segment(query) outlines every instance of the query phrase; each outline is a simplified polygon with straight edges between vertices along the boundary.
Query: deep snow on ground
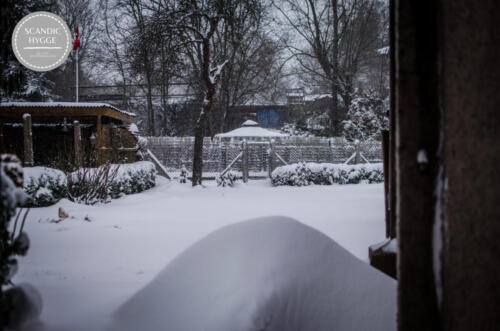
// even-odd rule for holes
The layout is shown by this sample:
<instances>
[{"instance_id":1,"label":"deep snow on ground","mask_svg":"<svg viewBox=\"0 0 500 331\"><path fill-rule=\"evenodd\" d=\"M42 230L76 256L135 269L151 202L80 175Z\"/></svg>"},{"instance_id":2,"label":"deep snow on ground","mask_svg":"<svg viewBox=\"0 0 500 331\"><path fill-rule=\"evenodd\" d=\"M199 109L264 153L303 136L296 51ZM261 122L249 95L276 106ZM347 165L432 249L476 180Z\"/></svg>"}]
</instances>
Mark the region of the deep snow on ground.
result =
<instances>
[{"instance_id":1,"label":"deep snow on ground","mask_svg":"<svg viewBox=\"0 0 500 331\"><path fill-rule=\"evenodd\" d=\"M276 216L260 218L229 225L218 230L196 243L176 258L149 284L119 309L113 322L115 331L135 330L152 331L166 329L170 331L198 330L211 331L233 331L237 330L254 331L304 331L356 331L360 330L383 331L396 330L396 281L356 258L324 234L290 218Z\"/></svg>"},{"instance_id":2,"label":"deep snow on ground","mask_svg":"<svg viewBox=\"0 0 500 331\"><path fill-rule=\"evenodd\" d=\"M225 225L252 218L273 215L290 216L324 233L362 260L367 260L368 246L384 240L383 184L371 184L295 187L274 187L266 180L254 181L231 188L217 188L214 182L206 182L207 188L194 188L158 178L158 186L143 193L127 196L108 203L91 206L78 205L65 200L51 207L31 209L26 229L33 244L27 256L20 259L20 271L13 281L31 283L40 290L44 301L42 316L42 325L36 325L32 329L89 330L99 329L115 309L148 283L175 257L198 240ZM59 223L51 223L57 216L58 207L63 207L71 217Z\"/></svg>"}]
</instances>

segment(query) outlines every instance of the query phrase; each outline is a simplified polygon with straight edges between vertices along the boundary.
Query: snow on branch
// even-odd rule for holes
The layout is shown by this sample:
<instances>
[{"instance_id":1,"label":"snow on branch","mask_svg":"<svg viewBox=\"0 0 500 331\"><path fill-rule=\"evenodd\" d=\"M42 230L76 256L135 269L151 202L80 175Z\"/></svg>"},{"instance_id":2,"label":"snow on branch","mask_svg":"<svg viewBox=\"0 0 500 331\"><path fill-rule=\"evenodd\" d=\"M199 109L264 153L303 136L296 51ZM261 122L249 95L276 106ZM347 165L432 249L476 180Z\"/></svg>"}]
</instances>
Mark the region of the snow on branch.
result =
<instances>
[{"instance_id":1,"label":"snow on branch","mask_svg":"<svg viewBox=\"0 0 500 331\"><path fill-rule=\"evenodd\" d=\"M218 79L224 67L228 62L227 58L222 64L215 66L217 67L212 67L212 65L210 65L209 72L209 79L211 84L216 84L216 82Z\"/></svg>"}]
</instances>

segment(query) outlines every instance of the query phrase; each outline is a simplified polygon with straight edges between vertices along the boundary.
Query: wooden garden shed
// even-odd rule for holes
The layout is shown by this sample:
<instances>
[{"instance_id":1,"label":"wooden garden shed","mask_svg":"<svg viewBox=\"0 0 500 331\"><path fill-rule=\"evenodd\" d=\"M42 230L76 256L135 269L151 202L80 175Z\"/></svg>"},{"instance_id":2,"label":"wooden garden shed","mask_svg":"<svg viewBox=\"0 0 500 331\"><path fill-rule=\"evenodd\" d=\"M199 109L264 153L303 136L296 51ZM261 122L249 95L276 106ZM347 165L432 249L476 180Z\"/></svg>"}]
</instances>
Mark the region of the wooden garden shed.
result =
<instances>
[{"instance_id":1,"label":"wooden garden shed","mask_svg":"<svg viewBox=\"0 0 500 331\"><path fill-rule=\"evenodd\" d=\"M0 104L0 146L1 152L8 152L17 154L26 166L39 165L52 166L62 168L66 163L78 166L94 166L109 162L134 162L137 149L137 138L129 129L136 115L104 103L46 102L11 102Z\"/></svg>"}]
</instances>

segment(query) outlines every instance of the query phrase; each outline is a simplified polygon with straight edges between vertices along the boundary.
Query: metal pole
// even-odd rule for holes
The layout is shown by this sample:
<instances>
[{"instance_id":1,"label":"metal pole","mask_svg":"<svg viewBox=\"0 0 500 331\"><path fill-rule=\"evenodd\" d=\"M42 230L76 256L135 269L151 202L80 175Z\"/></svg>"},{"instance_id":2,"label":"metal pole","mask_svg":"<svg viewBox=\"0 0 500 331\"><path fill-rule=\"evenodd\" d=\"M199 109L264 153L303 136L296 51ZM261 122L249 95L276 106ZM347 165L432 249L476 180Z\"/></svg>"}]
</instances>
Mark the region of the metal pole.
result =
<instances>
[{"instance_id":1,"label":"metal pole","mask_svg":"<svg viewBox=\"0 0 500 331\"><path fill-rule=\"evenodd\" d=\"M77 47L76 54L76 102L80 101L79 100L79 95L78 79L78 55L79 51Z\"/></svg>"}]
</instances>

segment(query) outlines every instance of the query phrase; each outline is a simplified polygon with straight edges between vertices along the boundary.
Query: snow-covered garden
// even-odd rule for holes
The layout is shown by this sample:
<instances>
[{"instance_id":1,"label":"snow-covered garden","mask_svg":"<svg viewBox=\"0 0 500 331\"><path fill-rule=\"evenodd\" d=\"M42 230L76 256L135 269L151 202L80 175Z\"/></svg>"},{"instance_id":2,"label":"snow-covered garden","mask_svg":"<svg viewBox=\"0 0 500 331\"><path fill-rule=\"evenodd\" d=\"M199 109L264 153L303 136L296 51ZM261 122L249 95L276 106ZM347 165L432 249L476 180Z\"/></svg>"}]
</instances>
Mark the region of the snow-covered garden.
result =
<instances>
[{"instance_id":1,"label":"snow-covered garden","mask_svg":"<svg viewBox=\"0 0 500 331\"><path fill-rule=\"evenodd\" d=\"M6 49L0 63L4 84L0 84L0 173L2 208L0 215L0 329L43 330L169 331L396 330L396 280L377 270L370 246L386 239L383 155L382 133L388 129L389 89L389 6L383 1L340 2L237 0L213 1L76 1L56 0L48 4L5 4ZM58 60L50 75L24 66L15 42L27 13L52 12L65 29L65 57ZM40 47L48 52L62 47ZM396 240L385 242L392 248Z\"/></svg>"},{"instance_id":2,"label":"snow-covered garden","mask_svg":"<svg viewBox=\"0 0 500 331\"><path fill-rule=\"evenodd\" d=\"M370 323L373 331L395 329L396 282L367 265L368 246L385 238L383 184L368 184L295 187L285 186L274 187L269 180L251 181L247 184L238 183L233 187L217 187L214 181L205 182L205 188L182 184L157 177L157 186L144 192L125 196L106 204L82 205L63 199L53 206L31 209L24 229L31 238L31 247L28 255L20 260L19 272L14 279L15 284L29 282L41 292L44 304L40 321L28 328L34 330L100 330L120 322L119 326L144 323L142 330L152 329L166 319L172 323L162 326L170 330L182 330L180 317L185 318L185 327L196 329L228 330L256 317L245 329L268 326L275 330L288 321L298 327L311 322L318 323L318 330L324 330L324 323L333 323L330 316L336 316L338 329L353 330ZM278 215L294 218L306 226L278 217L224 229L211 236L184 253L186 249L211 233L227 225L258 217L267 217ZM132 299L134 294L153 280L160 273L159 277L141 293ZM60 207L70 216L61 220L58 213ZM285 311L286 304L293 306L292 311ZM335 241L352 254L347 253L330 239ZM314 309L308 310L303 306L314 305ZM277 322L274 312L282 315ZM138 313L143 306L151 308Z\"/></svg>"}]
</instances>

